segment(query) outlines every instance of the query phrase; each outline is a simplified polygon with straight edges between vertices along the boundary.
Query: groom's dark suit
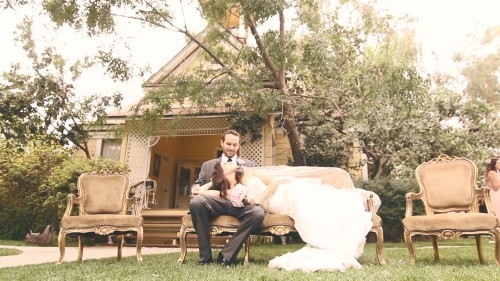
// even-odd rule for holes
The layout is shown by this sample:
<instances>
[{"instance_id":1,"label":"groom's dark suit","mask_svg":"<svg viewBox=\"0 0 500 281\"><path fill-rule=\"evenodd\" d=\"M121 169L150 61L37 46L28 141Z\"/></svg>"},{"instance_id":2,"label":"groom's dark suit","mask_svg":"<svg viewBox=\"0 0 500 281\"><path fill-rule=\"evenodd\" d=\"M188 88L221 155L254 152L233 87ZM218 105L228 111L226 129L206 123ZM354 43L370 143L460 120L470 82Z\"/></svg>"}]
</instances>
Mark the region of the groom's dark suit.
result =
<instances>
[{"instance_id":1,"label":"groom's dark suit","mask_svg":"<svg viewBox=\"0 0 500 281\"><path fill-rule=\"evenodd\" d=\"M212 196L196 195L191 199L190 206L190 211L195 229L198 237L200 261L206 263L212 261L212 255L209 228L209 223L212 218L222 215L231 215L241 220L242 224L221 251L222 258L233 264L243 244L249 236L261 225L264 218L264 211L261 207L253 205L246 205L243 207L234 207L229 200L223 198ZM199 177L194 183L202 185L210 181L210 177L216 164L221 161L221 158L206 161L202 166ZM237 162L240 166L254 167L253 162L238 157Z\"/></svg>"},{"instance_id":2,"label":"groom's dark suit","mask_svg":"<svg viewBox=\"0 0 500 281\"><path fill-rule=\"evenodd\" d=\"M215 165L219 162L221 162L222 158L215 158L217 159L212 159L207 161L202 164L201 170L198 178L195 182L194 184L199 184L200 186L207 183L211 181L210 178L213 172ZM254 163L252 161L238 157L236 161L237 161L239 166L254 167Z\"/></svg>"}]
</instances>

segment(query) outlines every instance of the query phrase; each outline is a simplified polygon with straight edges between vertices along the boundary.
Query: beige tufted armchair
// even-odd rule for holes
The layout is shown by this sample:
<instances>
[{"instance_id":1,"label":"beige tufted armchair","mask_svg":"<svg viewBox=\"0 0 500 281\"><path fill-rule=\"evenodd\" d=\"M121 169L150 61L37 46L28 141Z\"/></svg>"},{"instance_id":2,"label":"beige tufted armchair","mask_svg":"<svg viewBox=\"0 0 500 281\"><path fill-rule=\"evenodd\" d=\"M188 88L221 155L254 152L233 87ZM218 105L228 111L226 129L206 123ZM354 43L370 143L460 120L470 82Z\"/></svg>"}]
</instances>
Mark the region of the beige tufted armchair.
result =
<instances>
[{"instance_id":1,"label":"beige tufted armchair","mask_svg":"<svg viewBox=\"0 0 500 281\"><path fill-rule=\"evenodd\" d=\"M118 253L118 260L121 259L124 234L128 233L135 232L137 236L136 243L136 256L138 262L142 261L141 251L143 235L143 219L140 212L139 204L136 198L128 198L130 184L128 176L123 174L85 174L80 175L78 182L78 198L73 194L68 195L66 210L61 221L58 242L60 253L59 263L63 262L65 251L65 238L67 234L78 234L78 257L77 261L81 263L83 252L83 246L81 236L86 234L93 233L100 235L117 235ZM79 215L75 216L70 215L74 205L79 205ZM130 204L133 207L132 214L127 214L127 209Z\"/></svg>"},{"instance_id":2,"label":"beige tufted armchair","mask_svg":"<svg viewBox=\"0 0 500 281\"><path fill-rule=\"evenodd\" d=\"M477 188L477 166L471 161L465 158L452 157L442 155L437 158L431 160L418 166L416 170L416 175L420 188L420 193L406 193L406 212L405 217L402 221L404 228L404 237L410 256L410 261L413 265L416 261L414 246L412 242L413 235L420 235L431 236L434 253L434 260L439 261L437 238L446 239L458 238L462 235L473 235L476 240L478 255L481 263L485 264L485 260L483 255L481 235L493 236L495 243L495 255L496 265L500 265L499 255L500 251L500 226L498 220L492 211L488 188ZM425 215L413 215L413 200L421 200L425 208ZM484 198L489 213L479 213L478 200Z\"/></svg>"}]
</instances>

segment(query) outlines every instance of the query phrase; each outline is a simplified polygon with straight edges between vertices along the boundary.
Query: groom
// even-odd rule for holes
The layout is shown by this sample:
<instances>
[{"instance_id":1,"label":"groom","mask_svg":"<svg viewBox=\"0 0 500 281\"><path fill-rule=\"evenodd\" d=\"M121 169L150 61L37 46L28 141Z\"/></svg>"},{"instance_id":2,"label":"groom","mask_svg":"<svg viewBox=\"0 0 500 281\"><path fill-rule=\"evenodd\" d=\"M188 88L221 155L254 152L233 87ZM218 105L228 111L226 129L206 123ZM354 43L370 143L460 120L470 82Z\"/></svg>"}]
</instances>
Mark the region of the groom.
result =
<instances>
[{"instance_id":1,"label":"groom","mask_svg":"<svg viewBox=\"0 0 500 281\"><path fill-rule=\"evenodd\" d=\"M240 146L240 134L234 130L228 130L223 135L220 143L223 151L222 157L203 162L199 176L192 188L192 192L193 196L190 202L190 213L192 217L193 225L197 232L199 247L199 265L205 265L213 262L210 239L209 227L209 223L212 218L222 215L230 215L236 217L242 221L241 225L218 255L217 262L222 265L227 266L233 265L238 254L243 244L252 233L261 225L264 218L264 211L261 207L253 205L246 205L243 207L234 207L230 201L224 198L200 195L197 192L201 185L210 182L210 178L216 163L220 162L224 163L229 162L236 166L242 166L253 167L254 163L250 161L236 156Z\"/></svg>"}]
</instances>

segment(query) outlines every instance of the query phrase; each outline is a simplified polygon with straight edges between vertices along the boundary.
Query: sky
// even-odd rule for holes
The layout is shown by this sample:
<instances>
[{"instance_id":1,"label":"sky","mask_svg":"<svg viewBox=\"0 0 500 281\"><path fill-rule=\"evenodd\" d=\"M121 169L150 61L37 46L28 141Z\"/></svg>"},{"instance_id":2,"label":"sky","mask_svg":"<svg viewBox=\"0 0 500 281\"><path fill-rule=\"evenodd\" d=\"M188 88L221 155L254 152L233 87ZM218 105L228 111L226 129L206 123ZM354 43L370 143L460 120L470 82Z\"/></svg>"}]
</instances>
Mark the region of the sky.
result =
<instances>
[{"instance_id":1,"label":"sky","mask_svg":"<svg viewBox=\"0 0 500 281\"><path fill-rule=\"evenodd\" d=\"M110 36L105 38L91 39L68 28L55 33L45 26L50 21L39 16L37 11L21 8L15 11L7 10L0 10L0 72L7 71L12 63L22 62L26 56L19 46L15 44L13 38L16 25L20 23L25 15L35 15L35 24L34 33L38 43L41 47L45 44L55 46L60 53L71 61L81 58L85 55L90 55L100 46L115 41L113 49L122 50L124 54L129 54L128 59L133 63L140 66L149 65L151 70L150 75L158 70L183 48L185 41L184 35L176 32L142 27L139 23L124 23L119 30L120 36ZM480 35L485 28L500 25L500 0L378 0L377 7L396 16L407 14L417 19L413 26L416 32L416 41L422 47L424 68L429 73L436 71L458 72L451 62L452 55L469 47L472 41L467 36L473 34ZM125 97L124 105L137 100L142 96L141 84L149 77L133 79L124 83L115 83L97 71L85 72L74 87L82 94L88 93L107 94L118 91L123 93ZM172 1L179 25L186 23L189 30L195 33L200 32L205 24L197 12L195 7L186 3L193 1ZM181 10L179 3L183 3ZM183 13L187 21L184 22Z\"/></svg>"},{"instance_id":2,"label":"sky","mask_svg":"<svg viewBox=\"0 0 500 281\"><path fill-rule=\"evenodd\" d=\"M416 31L416 40L422 47L424 58L424 67L428 72L439 71L450 71L451 63L451 57L457 52L464 50L470 50L472 42L468 37L472 34L476 36L481 36L483 31L487 28L495 26L500 26L500 0L380 0L380 7L389 11L395 14L407 14L417 19L413 26Z\"/></svg>"}]
</instances>

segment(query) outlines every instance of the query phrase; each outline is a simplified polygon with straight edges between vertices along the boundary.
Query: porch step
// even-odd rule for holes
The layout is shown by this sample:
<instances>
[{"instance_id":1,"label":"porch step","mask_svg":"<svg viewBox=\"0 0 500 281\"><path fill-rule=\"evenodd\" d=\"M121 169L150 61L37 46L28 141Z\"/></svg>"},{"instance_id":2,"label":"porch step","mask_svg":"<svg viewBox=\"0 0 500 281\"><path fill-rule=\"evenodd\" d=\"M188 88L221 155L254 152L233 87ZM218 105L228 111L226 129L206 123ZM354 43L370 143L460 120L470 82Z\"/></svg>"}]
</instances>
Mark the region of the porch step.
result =
<instances>
[{"instance_id":1,"label":"porch step","mask_svg":"<svg viewBox=\"0 0 500 281\"><path fill-rule=\"evenodd\" d=\"M179 233L181 225L182 217L187 214L188 210L174 209L143 209L142 214L144 220L143 229L144 229L143 236L143 245L146 246L169 247L180 247L179 240ZM230 236L220 236L218 237L212 237L211 241L214 248L222 247L226 243ZM198 243L196 234L188 234L186 241L188 247L197 247Z\"/></svg>"},{"instance_id":2,"label":"porch step","mask_svg":"<svg viewBox=\"0 0 500 281\"><path fill-rule=\"evenodd\" d=\"M145 209L141 211L144 220L143 229L144 227L143 241L143 245L148 246L171 246L175 247L179 246L179 233L182 217L187 214L188 210L170 209Z\"/></svg>"}]
</instances>

